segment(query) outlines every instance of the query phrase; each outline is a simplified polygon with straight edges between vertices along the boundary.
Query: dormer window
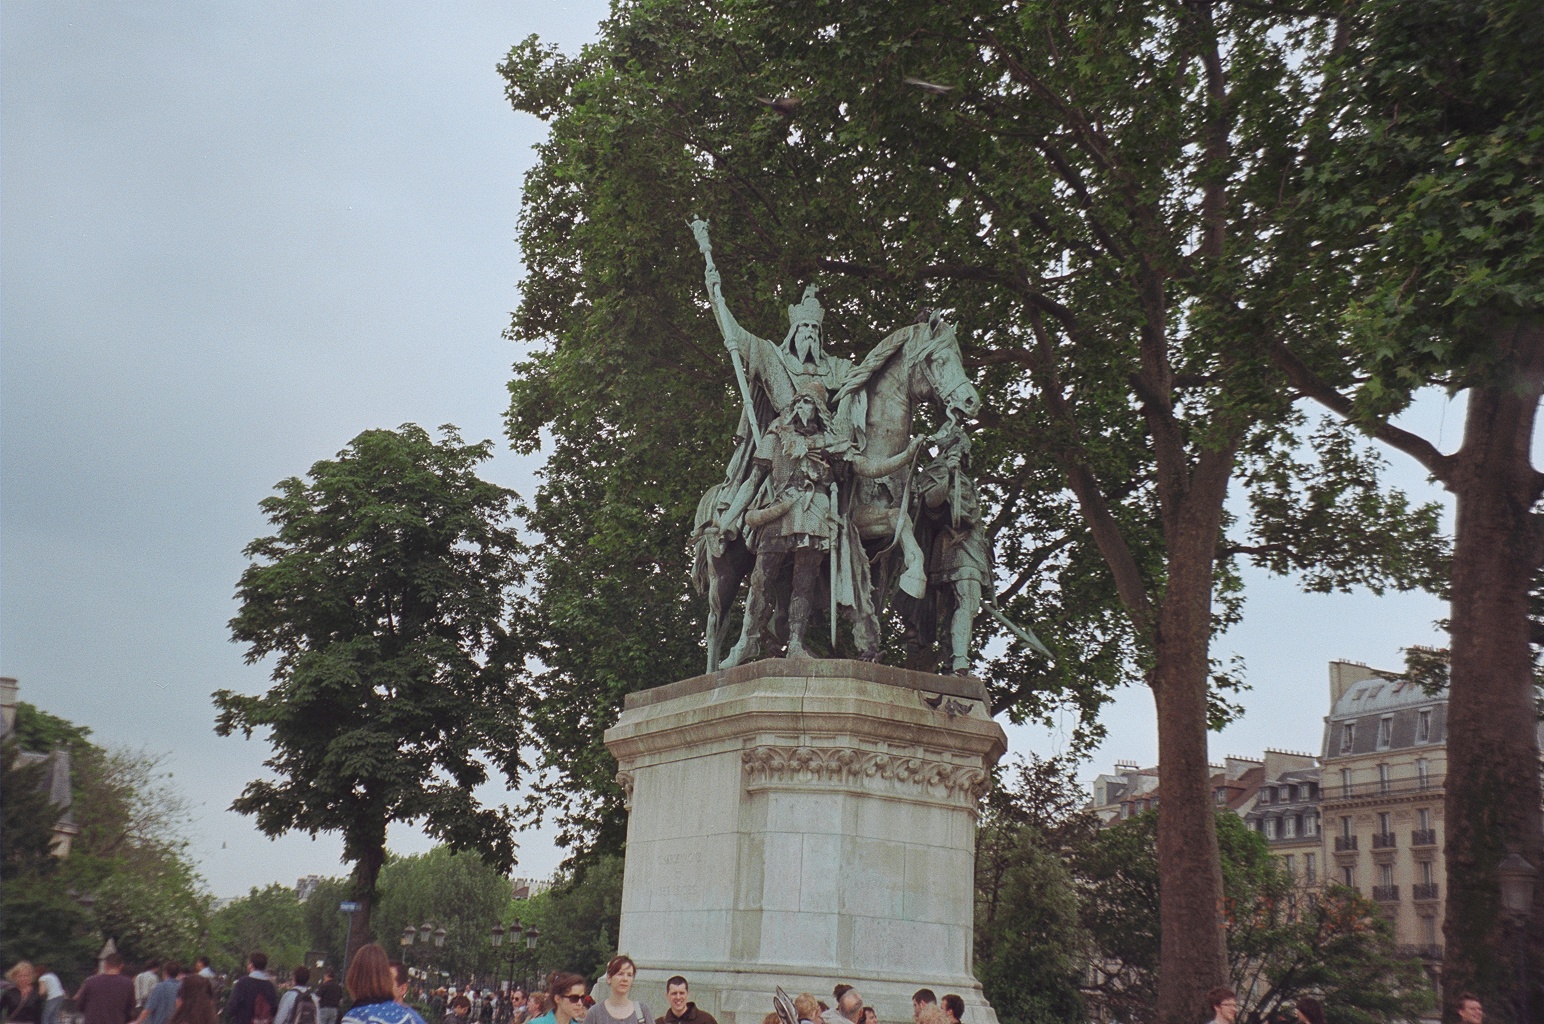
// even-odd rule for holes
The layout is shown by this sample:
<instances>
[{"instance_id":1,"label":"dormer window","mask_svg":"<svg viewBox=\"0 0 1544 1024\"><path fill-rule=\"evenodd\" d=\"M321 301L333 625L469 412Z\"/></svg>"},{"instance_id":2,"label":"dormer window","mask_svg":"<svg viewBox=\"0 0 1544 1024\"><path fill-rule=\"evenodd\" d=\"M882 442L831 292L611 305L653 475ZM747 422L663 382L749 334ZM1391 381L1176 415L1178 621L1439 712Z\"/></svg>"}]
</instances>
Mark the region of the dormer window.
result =
<instances>
[{"instance_id":1,"label":"dormer window","mask_svg":"<svg viewBox=\"0 0 1544 1024\"><path fill-rule=\"evenodd\" d=\"M1432 714L1431 709L1423 709L1418 712L1416 735L1416 741L1422 743L1431 742L1431 724Z\"/></svg>"},{"instance_id":2,"label":"dormer window","mask_svg":"<svg viewBox=\"0 0 1544 1024\"><path fill-rule=\"evenodd\" d=\"M1343 726L1342 739L1340 751L1343 755L1351 753L1354 745L1355 737L1355 723L1345 723Z\"/></svg>"},{"instance_id":3,"label":"dormer window","mask_svg":"<svg viewBox=\"0 0 1544 1024\"><path fill-rule=\"evenodd\" d=\"M1385 716L1380 719L1378 733L1378 749L1386 749L1390 747L1392 736L1392 726L1393 720L1392 716Z\"/></svg>"}]
</instances>

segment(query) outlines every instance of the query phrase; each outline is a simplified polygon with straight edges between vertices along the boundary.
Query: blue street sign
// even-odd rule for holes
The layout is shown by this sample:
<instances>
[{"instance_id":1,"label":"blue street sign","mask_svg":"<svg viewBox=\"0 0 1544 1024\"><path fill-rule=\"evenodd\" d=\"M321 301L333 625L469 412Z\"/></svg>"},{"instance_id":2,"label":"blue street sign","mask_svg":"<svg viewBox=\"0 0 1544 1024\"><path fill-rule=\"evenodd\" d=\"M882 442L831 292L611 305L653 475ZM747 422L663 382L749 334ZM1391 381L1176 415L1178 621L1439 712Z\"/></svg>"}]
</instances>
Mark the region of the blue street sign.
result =
<instances>
[{"instance_id":1,"label":"blue street sign","mask_svg":"<svg viewBox=\"0 0 1544 1024\"><path fill-rule=\"evenodd\" d=\"M352 901L344 901L339 904L339 912L353 913L359 909L359 903Z\"/></svg>"}]
</instances>

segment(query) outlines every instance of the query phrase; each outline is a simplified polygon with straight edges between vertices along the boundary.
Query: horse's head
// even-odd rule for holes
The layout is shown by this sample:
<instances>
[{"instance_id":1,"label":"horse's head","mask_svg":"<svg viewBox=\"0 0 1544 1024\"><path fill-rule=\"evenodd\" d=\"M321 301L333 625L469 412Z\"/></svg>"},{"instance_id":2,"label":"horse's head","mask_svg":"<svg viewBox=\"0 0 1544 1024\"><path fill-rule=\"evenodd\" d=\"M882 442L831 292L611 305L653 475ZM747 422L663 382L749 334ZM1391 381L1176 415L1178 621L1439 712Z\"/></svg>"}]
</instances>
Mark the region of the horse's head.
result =
<instances>
[{"instance_id":1,"label":"horse's head","mask_svg":"<svg viewBox=\"0 0 1544 1024\"><path fill-rule=\"evenodd\" d=\"M930 397L942 405L946 414L957 419L973 418L982 408L982 397L966 375L954 326L943 319L941 314L934 312L929 321L929 335L919 342L911 361L919 373L913 375L913 381L923 385L919 397Z\"/></svg>"}]
</instances>

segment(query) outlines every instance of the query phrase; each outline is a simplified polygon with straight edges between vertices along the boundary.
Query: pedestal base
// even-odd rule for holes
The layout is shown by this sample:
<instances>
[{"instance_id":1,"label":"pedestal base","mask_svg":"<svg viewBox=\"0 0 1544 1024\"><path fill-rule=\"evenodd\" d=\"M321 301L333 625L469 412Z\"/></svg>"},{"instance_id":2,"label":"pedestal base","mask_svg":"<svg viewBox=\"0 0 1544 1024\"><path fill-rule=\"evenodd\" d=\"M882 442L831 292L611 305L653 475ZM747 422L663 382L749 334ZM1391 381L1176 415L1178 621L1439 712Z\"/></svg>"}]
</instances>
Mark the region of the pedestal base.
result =
<instances>
[{"instance_id":1,"label":"pedestal base","mask_svg":"<svg viewBox=\"0 0 1544 1024\"><path fill-rule=\"evenodd\" d=\"M911 994L920 987L960 994L966 1005L965 1024L997 1024L972 972L973 876L977 803L1007 739L990 714L981 682L849 661L771 659L630 695L618 724L606 733L630 807L619 948L640 964L636 992L662 1014L665 979L679 973L689 978L693 1000L725 1024L760 1024L779 985L792 995L807 991L830 1005L835 984L853 984L886 1023L911 1021Z\"/></svg>"}]
</instances>

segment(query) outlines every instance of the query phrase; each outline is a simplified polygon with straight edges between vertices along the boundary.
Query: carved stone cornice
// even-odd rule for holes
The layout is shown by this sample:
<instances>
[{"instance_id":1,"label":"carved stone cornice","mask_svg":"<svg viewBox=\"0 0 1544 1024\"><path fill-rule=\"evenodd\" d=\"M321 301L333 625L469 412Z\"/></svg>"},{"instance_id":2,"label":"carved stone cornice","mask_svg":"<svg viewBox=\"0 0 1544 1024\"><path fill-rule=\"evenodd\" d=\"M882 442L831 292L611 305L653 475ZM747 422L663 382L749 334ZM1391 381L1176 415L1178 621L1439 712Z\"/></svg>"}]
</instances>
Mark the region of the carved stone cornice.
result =
<instances>
[{"instance_id":1,"label":"carved stone cornice","mask_svg":"<svg viewBox=\"0 0 1544 1024\"><path fill-rule=\"evenodd\" d=\"M990 785L990 775L980 767L946 762L915 756L847 747L757 745L742 751L742 766L747 789L783 784L873 789L886 786L915 787L924 794L967 805L973 809Z\"/></svg>"}]
</instances>

